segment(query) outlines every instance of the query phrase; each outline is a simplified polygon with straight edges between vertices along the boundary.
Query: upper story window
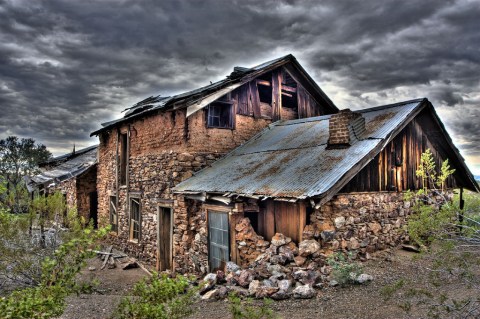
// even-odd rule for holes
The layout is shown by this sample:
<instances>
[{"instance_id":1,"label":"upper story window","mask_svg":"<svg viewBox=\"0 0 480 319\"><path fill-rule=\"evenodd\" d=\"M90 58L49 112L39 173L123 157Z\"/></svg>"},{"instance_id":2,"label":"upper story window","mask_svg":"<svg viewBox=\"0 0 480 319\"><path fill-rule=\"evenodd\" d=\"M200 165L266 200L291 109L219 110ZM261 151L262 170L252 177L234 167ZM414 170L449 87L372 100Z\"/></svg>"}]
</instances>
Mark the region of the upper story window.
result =
<instances>
[{"instance_id":1,"label":"upper story window","mask_svg":"<svg viewBox=\"0 0 480 319\"><path fill-rule=\"evenodd\" d=\"M128 137L127 133L122 133L124 134L120 134L120 147L119 151L120 159L119 157L120 162L120 166L119 175L120 185L126 185L127 177L127 168L128 154L127 145Z\"/></svg>"},{"instance_id":2,"label":"upper story window","mask_svg":"<svg viewBox=\"0 0 480 319\"><path fill-rule=\"evenodd\" d=\"M217 100L209 105L208 110L208 115L207 126L210 128L226 128L230 129L234 128L234 120L233 107L233 103L221 100Z\"/></svg>"}]
</instances>

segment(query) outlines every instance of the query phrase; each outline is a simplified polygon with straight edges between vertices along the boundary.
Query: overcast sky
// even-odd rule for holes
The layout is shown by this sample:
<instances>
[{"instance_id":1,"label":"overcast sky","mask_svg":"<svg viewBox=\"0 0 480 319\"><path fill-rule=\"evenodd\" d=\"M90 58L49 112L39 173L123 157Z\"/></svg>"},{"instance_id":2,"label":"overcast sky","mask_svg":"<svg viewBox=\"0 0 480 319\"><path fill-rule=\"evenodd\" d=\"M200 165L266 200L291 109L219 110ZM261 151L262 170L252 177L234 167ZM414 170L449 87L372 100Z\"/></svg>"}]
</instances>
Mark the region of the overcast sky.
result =
<instances>
[{"instance_id":1,"label":"overcast sky","mask_svg":"<svg viewBox=\"0 0 480 319\"><path fill-rule=\"evenodd\" d=\"M97 143L97 138L89 138L89 133L100 127L100 123L121 117L121 110L151 95L168 95L192 89L224 78L235 65L250 66L281 56L292 53L339 108L358 109L426 96L434 105L452 137L475 174L480 174L480 1L417 1L332 1L250 1L89 1L85 0L21 1L0 0L0 138L12 135L35 138L57 155L71 150L73 143L79 148Z\"/></svg>"}]
</instances>

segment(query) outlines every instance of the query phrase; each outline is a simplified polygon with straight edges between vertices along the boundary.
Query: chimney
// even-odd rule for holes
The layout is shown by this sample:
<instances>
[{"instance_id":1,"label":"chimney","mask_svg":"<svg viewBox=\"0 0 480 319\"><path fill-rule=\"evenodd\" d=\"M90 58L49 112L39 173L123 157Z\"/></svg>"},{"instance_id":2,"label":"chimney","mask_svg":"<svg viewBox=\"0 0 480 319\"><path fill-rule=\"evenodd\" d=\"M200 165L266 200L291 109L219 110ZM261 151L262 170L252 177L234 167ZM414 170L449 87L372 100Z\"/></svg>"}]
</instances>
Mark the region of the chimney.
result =
<instances>
[{"instance_id":1,"label":"chimney","mask_svg":"<svg viewBox=\"0 0 480 319\"><path fill-rule=\"evenodd\" d=\"M338 148L343 148L351 146L357 140L361 139L365 132L365 120L360 113L353 112L349 109L344 109L346 110L342 110L338 113L331 115L329 122L329 137L328 144L327 148L331 149Z\"/></svg>"}]
</instances>

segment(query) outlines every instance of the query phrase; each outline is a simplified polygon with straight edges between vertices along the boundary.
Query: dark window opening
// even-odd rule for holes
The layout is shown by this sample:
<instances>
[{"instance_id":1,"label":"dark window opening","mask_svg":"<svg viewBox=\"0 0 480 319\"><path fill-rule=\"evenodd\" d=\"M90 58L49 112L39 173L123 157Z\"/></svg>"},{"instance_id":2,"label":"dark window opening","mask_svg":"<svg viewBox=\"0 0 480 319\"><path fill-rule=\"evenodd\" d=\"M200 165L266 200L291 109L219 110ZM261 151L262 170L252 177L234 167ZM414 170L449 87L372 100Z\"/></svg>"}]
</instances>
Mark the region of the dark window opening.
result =
<instances>
[{"instance_id":1,"label":"dark window opening","mask_svg":"<svg viewBox=\"0 0 480 319\"><path fill-rule=\"evenodd\" d=\"M260 235L259 224L259 213L257 212L244 212L244 217L245 217L249 218L251 225L255 232Z\"/></svg>"},{"instance_id":2,"label":"dark window opening","mask_svg":"<svg viewBox=\"0 0 480 319\"><path fill-rule=\"evenodd\" d=\"M298 107L297 94L297 85L296 81L292 78L288 72L285 72L284 74L282 86L282 107L293 109L297 109Z\"/></svg>"},{"instance_id":3,"label":"dark window opening","mask_svg":"<svg viewBox=\"0 0 480 319\"><path fill-rule=\"evenodd\" d=\"M314 218L314 214L313 214L315 210L311 205L306 205L306 223L307 225L312 224L315 222Z\"/></svg>"},{"instance_id":4,"label":"dark window opening","mask_svg":"<svg viewBox=\"0 0 480 319\"><path fill-rule=\"evenodd\" d=\"M127 135L125 132L124 134L120 134L120 181L120 185L126 185L127 177L127 163L128 159L127 140Z\"/></svg>"},{"instance_id":5,"label":"dark window opening","mask_svg":"<svg viewBox=\"0 0 480 319\"><path fill-rule=\"evenodd\" d=\"M270 85L264 85L268 82L264 81L257 81L257 85L259 93L259 98L261 103L265 103L271 105L272 103L272 87L270 84L270 82L267 83Z\"/></svg>"},{"instance_id":6,"label":"dark window opening","mask_svg":"<svg viewBox=\"0 0 480 319\"><path fill-rule=\"evenodd\" d=\"M116 196L110 196L109 212L110 218L109 218L112 232L113 231L118 231L118 218L117 211Z\"/></svg>"},{"instance_id":7,"label":"dark window opening","mask_svg":"<svg viewBox=\"0 0 480 319\"><path fill-rule=\"evenodd\" d=\"M209 128L233 128L233 113L232 115L233 105L229 102L225 102L217 101L209 105L208 110L208 121L207 123Z\"/></svg>"},{"instance_id":8,"label":"dark window opening","mask_svg":"<svg viewBox=\"0 0 480 319\"><path fill-rule=\"evenodd\" d=\"M140 200L137 198L131 198L130 203L130 220L129 235L129 239L135 241L139 242L141 235L141 221Z\"/></svg>"}]
</instances>

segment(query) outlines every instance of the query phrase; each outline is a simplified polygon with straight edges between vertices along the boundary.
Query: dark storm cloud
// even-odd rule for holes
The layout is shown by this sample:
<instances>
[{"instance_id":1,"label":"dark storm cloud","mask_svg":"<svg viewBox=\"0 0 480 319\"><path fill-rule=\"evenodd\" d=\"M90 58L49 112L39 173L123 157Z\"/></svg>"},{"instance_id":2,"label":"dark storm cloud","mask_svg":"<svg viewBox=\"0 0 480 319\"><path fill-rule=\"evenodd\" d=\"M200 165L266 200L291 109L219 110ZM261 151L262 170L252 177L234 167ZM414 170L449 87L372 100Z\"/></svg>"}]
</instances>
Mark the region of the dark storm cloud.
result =
<instances>
[{"instance_id":1,"label":"dark storm cloud","mask_svg":"<svg viewBox=\"0 0 480 319\"><path fill-rule=\"evenodd\" d=\"M220 79L229 73L234 65L250 66L292 52L339 107L363 107L426 96L437 106L443 119L467 155L480 155L476 146L480 144L477 110L480 60L479 5L473 1L307 1L111 1L10 1L0 0L0 138L10 134L30 136L58 150L70 149L73 142L84 146L94 143L96 139L88 139L89 133L99 127L99 123L120 117L120 110L152 94L168 95L201 86Z\"/></svg>"}]
</instances>

